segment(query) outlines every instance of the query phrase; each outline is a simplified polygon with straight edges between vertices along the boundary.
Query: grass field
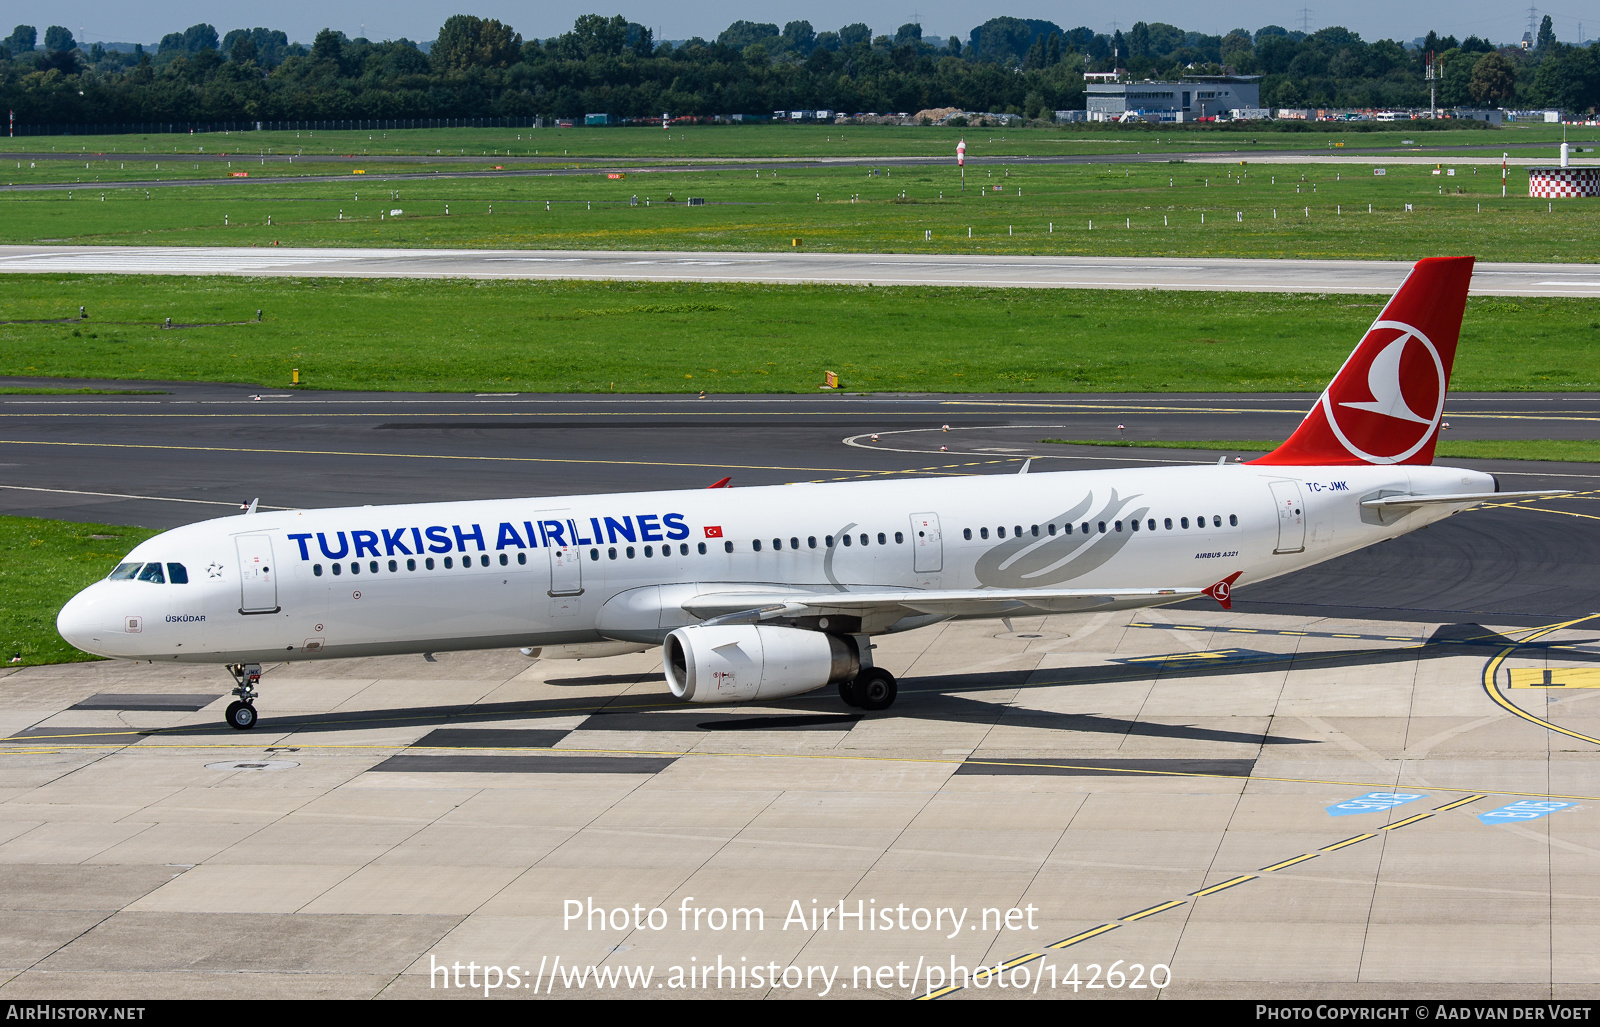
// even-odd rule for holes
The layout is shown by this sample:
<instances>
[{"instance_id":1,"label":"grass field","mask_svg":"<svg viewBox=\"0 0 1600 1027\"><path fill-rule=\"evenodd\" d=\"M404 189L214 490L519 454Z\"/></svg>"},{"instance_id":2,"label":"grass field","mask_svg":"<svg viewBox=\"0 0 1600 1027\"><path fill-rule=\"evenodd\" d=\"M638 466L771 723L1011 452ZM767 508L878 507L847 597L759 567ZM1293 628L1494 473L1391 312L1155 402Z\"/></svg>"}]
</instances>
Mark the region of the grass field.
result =
<instances>
[{"instance_id":1,"label":"grass field","mask_svg":"<svg viewBox=\"0 0 1600 1027\"><path fill-rule=\"evenodd\" d=\"M1498 169L1374 163L1265 165L1183 163L969 168L965 181L956 167L631 172L619 181L600 174L556 177L307 183L261 182L141 189L100 186L80 190L0 193L0 243L216 245L743 250L791 249L795 238L812 251L1289 257L1414 259L1444 253L1472 253L1485 260L1600 261L1600 201L1528 199L1526 172L1513 170L1508 198L1502 199ZM689 196L707 199L703 206L687 206Z\"/></svg>"},{"instance_id":2,"label":"grass field","mask_svg":"<svg viewBox=\"0 0 1600 1027\"><path fill-rule=\"evenodd\" d=\"M1600 462L1600 440L1565 440L1553 439L1517 440L1442 440L1436 445L1436 457L1571 462ZM1194 440L1172 441L1142 440L1074 440L1046 438L1041 443L1118 448L1138 448L1223 451L1242 454L1265 453L1277 447L1284 440Z\"/></svg>"},{"instance_id":3,"label":"grass field","mask_svg":"<svg viewBox=\"0 0 1600 1027\"><path fill-rule=\"evenodd\" d=\"M0 665L56 663L93 658L68 645L55 631L55 618L62 605L79 590L108 573L122 555L158 532L141 528L75 523L0 515L0 594Z\"/></svg>"},{"instance_id":4,"label":"grass field","mask_svg":"<svg viewBox=\"0 0 1600 1027\"><path fill-rule=\"evenodd\" d=\"M1556 142L1563 140L1563 126L1529 123L1494 128L1430 128L1417 124L1401 124L1371 131L1342 128L1331 123L1211 125L1128 125L1097 123L1048 127L968 128L921 126L771 124L653 127L569 128L470 128L210 133L142 133L76 136L22 136L0 139L0 153L155 154L164 153L373 155L609 159L732 159L758 157L897 156L953 155L958 140L966 139L971 155L1149 152L1156 149L1197 151L1392 147L1495 146ZM1593 129L1569 128L1567 138L1593 137Z\"/></svg>"},{"instance_id":5,"label":"grass field","mask_svg":"<svg viewBox=\"0 0 1600 1027\"><path fill-rule=\"evenodd\" d=\"M444 391L813 393L825 369L840 372L849 391L1005 392L1156 391L1304 391L1321 389L1373 318L1383 297L1213 293L705 284L19 275L0 277L0 374L13 376L246 382L281 388L298 367L308 388ZM1600 384L1600 299L1471 299L1452 386L1465 391L1587 390ZM80 304L91 318L75 321Z\"/></svg>"}]
</instances>

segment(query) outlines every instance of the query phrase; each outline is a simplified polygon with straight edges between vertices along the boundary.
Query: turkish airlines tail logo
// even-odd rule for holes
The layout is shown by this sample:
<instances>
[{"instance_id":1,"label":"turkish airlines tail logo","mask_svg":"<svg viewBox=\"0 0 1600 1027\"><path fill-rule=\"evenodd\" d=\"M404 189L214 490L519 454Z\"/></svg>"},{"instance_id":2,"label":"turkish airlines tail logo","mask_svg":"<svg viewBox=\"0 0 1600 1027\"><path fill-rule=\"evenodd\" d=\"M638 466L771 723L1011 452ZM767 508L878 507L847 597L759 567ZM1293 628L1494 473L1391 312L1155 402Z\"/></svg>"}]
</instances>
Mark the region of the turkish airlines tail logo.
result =
<instances>
[{"instance_id":1,"label":"turkish airlines tail logo","mask_svg":"<svg viewBox=\"0 0 1600 1027\"><path fill-rule=\"evenodd\" d=\"M1430 464L1433 457L1474 261L1473 257L1440 257L1419 261L1296 431L1283 445L1253 463L1286 465Z\"/></svg>"}]
</instances>

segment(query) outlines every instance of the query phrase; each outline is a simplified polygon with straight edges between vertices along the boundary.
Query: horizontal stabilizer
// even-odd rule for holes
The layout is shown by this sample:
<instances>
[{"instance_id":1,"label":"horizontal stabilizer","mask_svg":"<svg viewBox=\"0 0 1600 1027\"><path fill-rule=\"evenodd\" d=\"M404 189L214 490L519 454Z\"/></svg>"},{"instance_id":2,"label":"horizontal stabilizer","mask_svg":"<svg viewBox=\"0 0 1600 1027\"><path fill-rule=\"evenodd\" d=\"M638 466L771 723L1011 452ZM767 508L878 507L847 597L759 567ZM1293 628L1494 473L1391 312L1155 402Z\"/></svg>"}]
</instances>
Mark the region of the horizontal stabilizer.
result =
<instances>
[{"instance_id":1,"label":"horizontal stabilizer","mask_svg":"<svg viewBox=\"0 0 1600 1027\"><path fill-rule=\"evenodd\" d=\"M1485 503L1514 501L1572 494L1572 490L1533 490L1512 492L1451 494L1439 495L1407 494L1386 496L1362 501L1362 507L1371 509L1413 508L1434 505L1450 505L1467 506Z\"/></svg>"}]
</instances>

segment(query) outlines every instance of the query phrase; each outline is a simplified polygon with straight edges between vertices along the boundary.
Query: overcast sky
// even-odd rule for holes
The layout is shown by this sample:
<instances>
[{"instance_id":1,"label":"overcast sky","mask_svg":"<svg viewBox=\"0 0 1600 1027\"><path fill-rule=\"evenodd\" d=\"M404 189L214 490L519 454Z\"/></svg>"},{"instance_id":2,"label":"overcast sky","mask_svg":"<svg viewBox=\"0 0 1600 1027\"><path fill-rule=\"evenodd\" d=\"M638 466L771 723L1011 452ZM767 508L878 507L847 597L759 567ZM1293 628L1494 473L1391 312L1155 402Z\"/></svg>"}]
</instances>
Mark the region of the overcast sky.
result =
<instances>
[{"instance_id":1,"label":"overcast sky","mask_svg":"<svg viewBox=\"0 0 1600 1027\"><path fill-rule=\"evenodd\" d=\"M983 8L950 0L790 0L754 4L745 0L712 0L689 6L664 0L641 0L598 6L591 0L553 0L537 5L496 0L468 5L454 0L285 0L268 5L240 0L169 0L155 4L131 4L121 0L15 0L1 17L35 25L41 34L47 25L63 23L84 41L155 42L163 35L203 21L220 31L261 25L286 31L291 39L308 43L323 26L374 39L406 37L417 41L432 40L446 17L459 12L506 21L526 38L553 36L569 29L577 16L586 13L619 14L656 29L658 38L679 39L697 35L710 39L736 19L773 22L806 19L819 31L863 20L877 33L889 33L918 14L926 35L967 37L971 28L996 13L1049 20L1068 28L1082 24L1107 33L1115 27L1101 4L1066 5L1030 0L1012 0ZM1391 38L1407 41L1432 29L1462 37L1475 33L1499 42L1519 39L1527 27L1527 9L1503 0L1418 0L1400 5L1388 0L1349 0L1337 5L1323 1L1305 17L1312 29L1341 24L1368 40ZM1197 5L1185 0L1138 0L1125 8L1114 4L1122 30L1137 20L1168 22L1187 29L1221 34L1236 26L1252 30L1271 23L1297 29L1302 22L1300 3L1241 0L1219 5ZM1586 39L1600 32L1600 7L1576 0L1561 0L1571 11L1549 11L1559 39L1575 43L1586 8L1591 22L1582 28Z\"/></svg>"}]
</instances>

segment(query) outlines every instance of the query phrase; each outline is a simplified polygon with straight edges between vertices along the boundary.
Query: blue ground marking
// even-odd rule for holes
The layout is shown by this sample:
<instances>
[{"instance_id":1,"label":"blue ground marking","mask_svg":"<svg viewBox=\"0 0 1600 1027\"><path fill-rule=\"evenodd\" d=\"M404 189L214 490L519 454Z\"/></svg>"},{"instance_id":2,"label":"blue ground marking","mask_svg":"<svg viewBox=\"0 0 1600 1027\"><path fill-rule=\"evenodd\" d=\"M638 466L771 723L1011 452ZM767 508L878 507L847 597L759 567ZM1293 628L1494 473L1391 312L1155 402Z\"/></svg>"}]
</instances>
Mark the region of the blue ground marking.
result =
<instances>
[{"instance_id":1,"label":"blue ground marking","mask_svg":"<svg viewBox=\"0 0 1600 1027\"><path fill-rule=\"evenodd\" d=\"M1384 792L1373 792L1356 798L1327 807L1328 814L1335 817L1349 815L1385 811L1426 797L1426 793Z\"/></svg>"},{"instance_id":2,"label":"blue ground marking","mask_svg":"<svg viewBox=\"0 0 1600 1027\"><path fill-rule=\"evenodd\" d=\"M1556 801L1521 800L1502 807L1480 814L1478 819L1488 825L1534 820L1576 805L1576 803Z\"/></svg>"}]
</instances>

